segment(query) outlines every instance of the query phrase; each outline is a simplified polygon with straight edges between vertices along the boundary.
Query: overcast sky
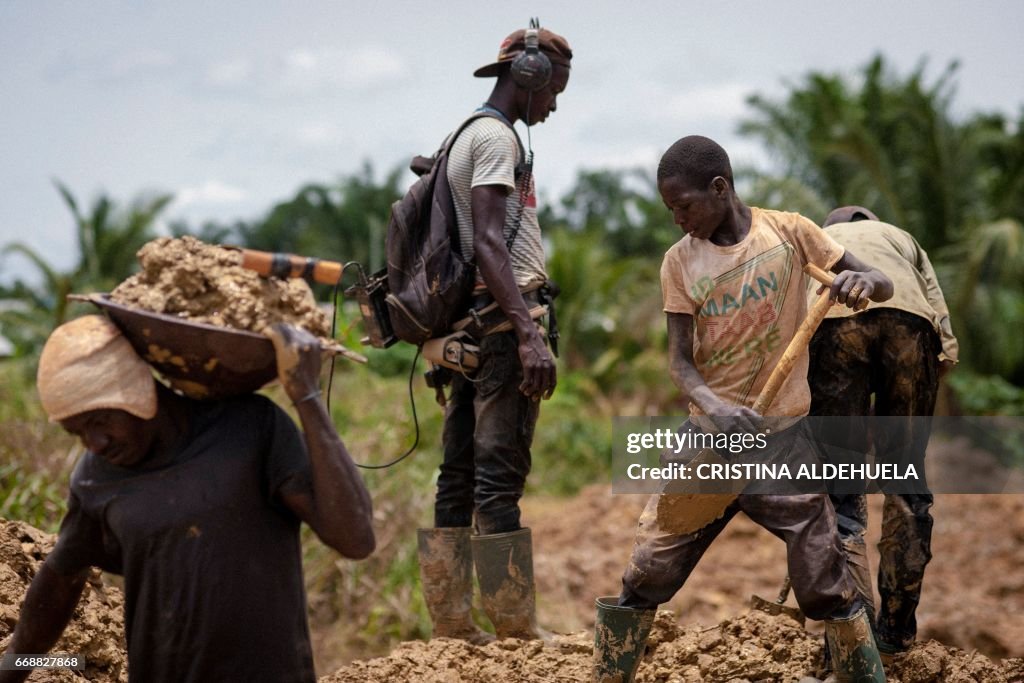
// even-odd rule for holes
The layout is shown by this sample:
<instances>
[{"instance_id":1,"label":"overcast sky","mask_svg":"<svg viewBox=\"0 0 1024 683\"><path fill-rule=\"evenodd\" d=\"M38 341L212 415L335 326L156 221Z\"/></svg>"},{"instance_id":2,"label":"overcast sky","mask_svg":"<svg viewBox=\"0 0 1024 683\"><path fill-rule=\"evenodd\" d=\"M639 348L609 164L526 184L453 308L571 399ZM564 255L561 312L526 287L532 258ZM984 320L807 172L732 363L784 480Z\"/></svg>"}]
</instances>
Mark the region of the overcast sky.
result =
<instances>
[{"instance_id":1,"label":"overcast sky","mask_svg":"<svg viewBox=\"0 0 1024 683\"><path fill-rule=\"evenodd\" d=\"M23 239L61 268L74 262L73 224L51 181L61 179L86 206L102 191L124 203L144 191L171 192L177 197L165 217L188 219L194 226L207 219L256 218L309 181L330 182L370 161L380 174L436 147L446 133L487 96L492 81L472 78L473 69L492 60L503 37L538 13L544 25L567 36L576 54L571 80L555 115L532 132L541 201L558 198L581 168L654 165L662 150L683 134L702 133L722 142L737 163L765 164L764 152L734 134L748 94L774 95L812 69L854 74L879 50L904 74L926 58L933 78L953 59L960 59L958 113L998 110L1015 116L1024 102L1024 1L967 2L956 0L862 2L588 1L530 3L438 2L211 2L207 1L141 2L0 0L0 244ZM0 259L0 282L30 272L19 255Z\"/></svg>"}]
</instances>

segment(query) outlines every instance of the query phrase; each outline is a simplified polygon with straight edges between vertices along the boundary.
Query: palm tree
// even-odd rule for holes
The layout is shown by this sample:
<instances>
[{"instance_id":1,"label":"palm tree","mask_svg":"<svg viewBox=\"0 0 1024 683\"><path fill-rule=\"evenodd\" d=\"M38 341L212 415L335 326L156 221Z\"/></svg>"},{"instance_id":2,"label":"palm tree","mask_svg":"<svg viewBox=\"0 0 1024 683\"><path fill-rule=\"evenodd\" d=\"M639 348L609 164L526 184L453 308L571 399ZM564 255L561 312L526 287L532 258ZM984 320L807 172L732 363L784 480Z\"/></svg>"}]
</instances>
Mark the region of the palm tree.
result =
<instances>
[{"instance_id":1,"label":"palm tree","mask_svg":"<svg viewBox=\"0 0 1024 683\"><path fill-rule=\"evenodd\" d=\"M970 367L984 373L995 374L1019 385L1024 385L1024 345L1020 340L1020 330L1024 328L1024 225L1013 219L1003 219L975 227L968 238L944 251L937 267L946 291L955 293L949 299L956 333L960 342L962 359Z\"/></svg>"},{"instance_id":2,"label":"palm tree","mask_svg":"<svg viewBox=\"0 0 1024 683\"><path fill-rule=\"evenodd\" d=\"M933 83L926 83L924 63L904 79L890 72L882 56L876 56L862 71L862 83L854 84L840 75L811 73L780 102L755 95L748 100L755 113L740 126L741 133L760 138L780 163L779 175L789 179L788 184L777 184L771 189L791 192L794 199L817 197L825 205L861 204L871 206L879 215L911 232L926 249L950 243L962 235L963 226L978 216L977 149L974 126L958 125L952 118L951 107L957 63L951 63Z\"/></svg>"},{"instance_id":3,"label":"palm tree","mask_svg":"<svg viewBox=\"0 0 1024 683\"><path fill-rule=\"evenodd\" d=\"M879 55L863 69L860 83L839 76L812 72L778 101L755 96L749 100L755 114L741 126L741 132L760 138L779 161L778 174L752 174L759 198L774 200L773 206L813 211L845 204L868 205L884 219L910 231L933 256L950 303L954 330L961 338L962 357L970 369L1024 383L1024 347L1016 336L1024 323L1024 205L1019 201L1024 188L1024 111L1014 127L1001 115L977 115L960 122L951 115L957 64L952 62L934 81L927 81L923 62L906 78L893 74Z\"/></svg>"},{"instance_id":4,"label":"palm tree","mask_svg":"<svg viewBox=\"0 0 1024 683\"><path fill-rule=\"evenodd\" d=\"M7 243L0 253L21 255L34 266L42 281L36 288L17 281L8 296L25 304L19 308L0 312L0 324L22 352L36 348L52 329L70 317L67 295L74 292L108 290L130 275L137 266L135 254L140 247L155 236L155 221L173 198L165 194L138 197L126 210L119 210L115 202L105 195L98 196L88 213L83 212L71 191L58 180L54 184L73 217L78 251L78 263L69 271L61 271L54 267L39 253L23 242Z\"/></svg>"},{"instance_id":5,"label":"palm tree","mask_svg":"<svg viewBox=\"0 0 1024 683\"><path fill-rule=\"evenodd\" d=\"M384 232L391 205L401 194L398 185L402 171L394 170L380 182L375 181L372 165L366 164L359 174L344 178L337 184L310 183L300 188L292 199L275 205L262 220L238 226L228 233L243 246L270 251L282 251L343 261L359 261L372 270L383 266Z\"/></svg>"}]
</instances>

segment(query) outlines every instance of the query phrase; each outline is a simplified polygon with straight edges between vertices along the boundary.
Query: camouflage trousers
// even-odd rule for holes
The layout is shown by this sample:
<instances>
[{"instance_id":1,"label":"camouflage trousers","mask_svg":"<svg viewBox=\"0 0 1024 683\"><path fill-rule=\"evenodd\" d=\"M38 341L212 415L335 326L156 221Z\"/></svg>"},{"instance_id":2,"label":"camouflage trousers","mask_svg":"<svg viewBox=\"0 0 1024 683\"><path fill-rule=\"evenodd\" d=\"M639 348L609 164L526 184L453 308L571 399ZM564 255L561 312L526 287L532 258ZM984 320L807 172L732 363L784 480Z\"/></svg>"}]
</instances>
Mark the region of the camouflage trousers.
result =
<instances>
[{"instance_id":1,"label":"camouflage trousers","mask_svg":"<svg viewBox=\"0 0 1024 683\"><path fill-rule=\"evenodd\" d=\"M879 553L878 587L879 599L877 610L874 602L864 534L867 521L866 495L831 496L837 516L840 539L859 594L875 624L875 634L881 648L890 651L904 650L914 642L917 630L916 615L926 566L931 558L931 539L933 519L930 513L934 498L929 494L885 495Z\"/></svg>"},{"instance_id":2,"label":"camouflage trousers","mask_svg":"<svg viewBox=\"0 0 1024 683\"><path fill-rule=\"evenodd\" d=\"M918 316L893 309L876 309L855 316L824 321L811 342L809 379L812 393L811 416L868 416L874 399L875 416L908 416L894 429L878 430L873 439L869 425L852 419L832 424L845 425L848 431L839 438L852 450L886 455L887 461L922 461L930 434L930 420L937 397L940 341L931 324ZM930 546L933 521L930 511L934 499L930 493L887 494L884 502L878 576L879 603L875 615L876 636L882 649L899 650L910 646L917 634L916 613L926 566L931 558ZM832 495L841 541L864 604L874 605L864 539L868 516L864 494Z\"/></svg>"}]
</instances>

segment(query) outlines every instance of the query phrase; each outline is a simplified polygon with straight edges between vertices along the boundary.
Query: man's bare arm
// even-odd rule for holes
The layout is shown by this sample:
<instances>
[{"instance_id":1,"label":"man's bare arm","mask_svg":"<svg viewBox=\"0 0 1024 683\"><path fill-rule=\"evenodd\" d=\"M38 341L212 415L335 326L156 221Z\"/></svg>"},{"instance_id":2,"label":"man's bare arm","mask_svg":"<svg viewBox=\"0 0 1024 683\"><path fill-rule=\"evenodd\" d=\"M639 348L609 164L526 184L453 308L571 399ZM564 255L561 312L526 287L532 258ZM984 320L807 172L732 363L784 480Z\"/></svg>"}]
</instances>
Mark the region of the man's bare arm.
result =
<instances>
[{"instance_id":1,"label":"man's bare arm","mask_svg":"<svg viewBox=\"0 0 1024 683\"><path fill-rule=\"evenodd\" d=\"M515 281L510 256L503 233L506 214L507 189L499 185L485 185L472 188L471 201L474 226L474 245L475 259L488 290L511 323L518 339L518 350L523 369L523 380L519 388L526 395L536 399L550 397L555 388L557 380L555 363L531 316Z\"/></svg>"},{"instance_id":2,"label":"man's bare arm","mask_svg":"<svg viewBox=\"0 0 1024 683\"><path fill-rule=\"evenodd\" d=\"M320 397L319 390L320 353L318 340L306 331L286 325L274 325L270 333L277 356L279 376L287 394L296 406L310 458L312 474L312 492L282 494L283 503L311 527L322 541L346 557L360 559L370 556L375 547L375 537L372 525L372 502L363 480L335 428Z\"/></svg>"},{"instance_id":3,"label":"man's bare arm","mask_svg":"<svg viewBox=\"0 0 1024 683\"><path fill-rule=\"evenodd\" d=\"M30 584L21 608L20 616L7 651L12 654L44 654L50 650L60 637L71 618L80 598L90 571L88 567L70 575L60 574L45 561ZM31 671L0 671L0 683L16 683L26 680Z\"/></svg>"},{"instance_id":4,"label":"man's bare arm","mask_svg":"<svg viewBox=\"0 0 1024 683\"><path fill-rule=\"evenodd\" d=\"M757 413L748 407L730 405L725 402L708 387L703 377L697 369L693 357L693 315L678 313L667 313L668 349L670 360L670 373L672 380L685 396L705 414L712 418L718 417L729 418L721 422L714 420L720 428L732 430L738 427L750 431L756 431L756 425L746 418L757 417Z\"/></svg>"}]
</instances>

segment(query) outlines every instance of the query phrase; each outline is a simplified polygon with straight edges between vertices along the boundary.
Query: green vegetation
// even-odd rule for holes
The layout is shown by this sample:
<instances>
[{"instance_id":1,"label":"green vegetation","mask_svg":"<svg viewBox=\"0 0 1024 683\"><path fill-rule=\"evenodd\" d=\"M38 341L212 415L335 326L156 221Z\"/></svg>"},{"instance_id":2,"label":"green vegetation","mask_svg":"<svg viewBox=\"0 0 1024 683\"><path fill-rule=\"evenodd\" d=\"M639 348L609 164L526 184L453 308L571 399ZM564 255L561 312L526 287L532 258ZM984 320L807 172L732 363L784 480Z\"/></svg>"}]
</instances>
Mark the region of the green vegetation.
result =
<instances>
[{"instance_id":1,"label":"green vegetation","mask_svg":"<svg viewBox=\"0 0 1024 683\"><path fill-rule=\"evenodd\" d=\"M856 78L810 72L776 100L753 95L742 132L761 141L773 154L777 167L740 172L741 195L752 204L801 211L819 221L833 205L861 204L912 233L928 250L944 285L964 357L948 382L963 412L1020 416L1024 410L1024 347L1018 336L1024 321L1024 110L1016 121L988 113L954 117L955 64L930 80L922 67L905 76L894 73L879 56ZM558 308L562 349L558 392L544 406L537 430L530 493L571 494L590 482L608 481L611 416L680 413L683 407L666 371L666 343L658 277L661 255L680 235L658 198L651 170L583 172L564 198L543 210L551 277L563 288ZM76 455L72 440L46 421L33 393L34 357L53 326L88 309L67 309L66 293L108 289L131 272L133 252L153 235L153 222L170 200L167 196L143 197L122 211L103 195L84 214L68 188L57 186L71 213L80 262L61 273L21 243L4 246L5 253L30 259L43 278L38 288L19 282L0 288L0 299L19 301L20 307L0 307L0 331L15 342L17 357L0 363L0 516L20 518L52 532L59 524L68 477ZM393 468L364 472L375 501L378 553L361 564L341 561L307 534L306 563L312 619L337 655L383 653L393 641L426 636L430 625L419 593L414 528L430 523L433 490L440 453L441 413L421 378L422 366L413 379L421 430L419 451ZM363 262L369 270L381 265L384 218L405 183L397 170L378 182L369 164L359 173L332 183L308 185L258 219L229 225L173 226L175 234L191 233L209 241ZM332 414L356 461L383 463L402 453L414 440L407 383L414 350L402 344L386 351L370 350L367 368L339 361L332 391ZM357 310L348 301L339 316L340 340L358 346Z\"/></svg>"}]
</instances>

